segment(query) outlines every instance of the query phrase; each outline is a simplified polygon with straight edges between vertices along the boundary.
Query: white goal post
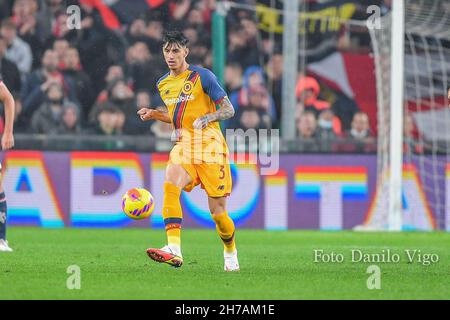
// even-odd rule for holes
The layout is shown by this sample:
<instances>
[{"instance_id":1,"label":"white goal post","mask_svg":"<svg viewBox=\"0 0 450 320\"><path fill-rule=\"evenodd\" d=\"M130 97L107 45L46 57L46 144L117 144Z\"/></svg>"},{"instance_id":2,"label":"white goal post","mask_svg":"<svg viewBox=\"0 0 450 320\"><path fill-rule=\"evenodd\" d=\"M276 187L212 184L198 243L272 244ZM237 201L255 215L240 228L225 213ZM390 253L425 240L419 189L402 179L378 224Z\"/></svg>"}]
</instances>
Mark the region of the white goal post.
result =
<instances>
[{"instance_id":1,"label":"white goal post","mask_svg":"<svg viewBox=\"0 0 450 320\"><path fill-rule=\"evenodd\" d=\"M391 65L390 76L391 80L390 87L390 141L389 150L390 154L389 185L388 226L389 231L400 231L402 226L402 189L403 155L403 128L404 88L404 33L405 15L404 0L393 0L392 15L391 42Z\"/></svg>"},{"instance_id":2,"label":"white goal post","mask_svg":"<svg viewBox=\"0 0 450 320\"><path fill-rule=\"evenodd\" d=\"M450 76L450 2L442 0L396 0L390 13L382 17L381 28L370 31L376 69L378 118L377 187L371 214L363 226L358 226L355 230L434 230L439 229L450 230L450 110L447 95Z\"/></svg>"}]
</instances>

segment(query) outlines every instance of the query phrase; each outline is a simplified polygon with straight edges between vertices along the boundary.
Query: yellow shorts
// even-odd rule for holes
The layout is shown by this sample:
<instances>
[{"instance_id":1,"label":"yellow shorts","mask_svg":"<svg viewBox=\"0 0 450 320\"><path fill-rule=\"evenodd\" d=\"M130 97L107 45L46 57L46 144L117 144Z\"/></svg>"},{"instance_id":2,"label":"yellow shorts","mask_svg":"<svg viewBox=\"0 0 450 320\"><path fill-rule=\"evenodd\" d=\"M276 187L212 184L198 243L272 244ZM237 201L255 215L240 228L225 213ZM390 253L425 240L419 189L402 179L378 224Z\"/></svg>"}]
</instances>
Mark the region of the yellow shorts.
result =
<instances>
[{"instance_id":1,"label":"yellow shorts","mask_svg":"<svg viewBox=\"0 0 450 320\"><path fill-rule=\"evenodd\" d=\"M200 184L201 186L210 197L220 197L227 196L231 193L232 185L232 180L230 166L228 159L228 155L222 155L223 159L215 163L207 162L199 160L195 161L180 161L177 153L179 148L176 145L170 154L169 163L173 163L180 164L189 174L193 181L182 190L189 192L196 186Z\"/></svg>"}]
</instances>

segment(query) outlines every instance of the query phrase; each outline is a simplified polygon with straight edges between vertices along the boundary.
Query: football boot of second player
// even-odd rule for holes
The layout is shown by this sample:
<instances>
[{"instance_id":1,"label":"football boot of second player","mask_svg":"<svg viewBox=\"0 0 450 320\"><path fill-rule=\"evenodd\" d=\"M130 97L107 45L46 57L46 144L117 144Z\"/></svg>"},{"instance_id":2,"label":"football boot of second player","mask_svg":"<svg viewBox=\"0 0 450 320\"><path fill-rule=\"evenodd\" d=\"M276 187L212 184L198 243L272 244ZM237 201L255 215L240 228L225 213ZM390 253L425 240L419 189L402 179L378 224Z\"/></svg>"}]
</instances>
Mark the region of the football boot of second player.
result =
<instances>
[{"instance_id":1,"label":"football boot of second player","mask_svg":"<svg viewBox=\"0 0 450 320\"><path fill-rule=\"evenodd\" d=\"M11 252L13 251L12 248L9 247L8 241L1 239L0 240L0 252Z\"/></svg>"}]
</instances>

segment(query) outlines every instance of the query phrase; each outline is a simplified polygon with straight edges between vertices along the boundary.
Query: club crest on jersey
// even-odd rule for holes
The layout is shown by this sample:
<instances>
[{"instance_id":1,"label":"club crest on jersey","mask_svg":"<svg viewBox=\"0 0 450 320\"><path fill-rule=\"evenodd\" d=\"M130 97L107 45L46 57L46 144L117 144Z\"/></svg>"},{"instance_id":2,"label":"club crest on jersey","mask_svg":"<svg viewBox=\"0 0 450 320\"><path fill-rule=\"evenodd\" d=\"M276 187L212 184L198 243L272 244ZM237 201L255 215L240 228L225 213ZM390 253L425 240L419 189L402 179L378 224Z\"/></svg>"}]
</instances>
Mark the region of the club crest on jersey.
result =
<instances>
[{"instance_id":1,"label":"club crest on jersey","mask_svg":"<svg viewBox=\"0 0 450 320\"><path fill-rule=\"evenodd\" d=\"M189 81L187 82L185 82L183 86L183 93L186 94L190 94L192 90L193 86L193 83Z\"/></svg>"}]
</instances>

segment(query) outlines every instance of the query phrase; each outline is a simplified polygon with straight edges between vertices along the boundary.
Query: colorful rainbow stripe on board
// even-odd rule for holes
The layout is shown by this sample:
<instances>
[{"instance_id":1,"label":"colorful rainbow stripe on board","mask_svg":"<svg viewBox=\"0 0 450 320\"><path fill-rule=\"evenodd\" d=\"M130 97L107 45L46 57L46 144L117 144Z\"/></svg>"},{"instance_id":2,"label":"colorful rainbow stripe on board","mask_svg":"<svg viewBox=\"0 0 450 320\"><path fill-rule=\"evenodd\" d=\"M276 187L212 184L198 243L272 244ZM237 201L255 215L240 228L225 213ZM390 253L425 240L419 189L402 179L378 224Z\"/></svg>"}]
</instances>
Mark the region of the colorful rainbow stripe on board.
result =
<instances>
[{"instance_id":1,"label":"colorful rainbow stripe on board","mask_svg":"<svg viewBox=\"0 0 450 320\"><path fill-rule=\"evenodd\" d=\"M286 186L288 182L287 174L285 170L281 170L281 169L275 174L266 176L265 180L265 184L271 186Z\"/></svg>"},{"instance_id":2,"label":"colorful rainbow stripe on board","mask_svg":"<svg viewBox=\"0 0 450 320\"><path fill-rule=\"evenodd\" d=\"M137 169L143 179L144 176L143 169L140 163L139 157L136 153L120 152L71 152L71 163L72 167L79 168L86 168L84 167L93 168L133 168Z\"/></svg>"},{"instance_id":3,"label":"colorful rainbow stripe on board","mask_svg":"<svg viewBox=\"0 0 450 320\"><path fill-rule=\"evenodd\" d=\"M300 166L295 168L295 193L297 198L302 199L316 199L320 198L320 194L321 184L326 183L339 183L343 186L341 189L344 200L365 200L368 194L368 177L367 168L362 166L343 167L337 166Z\"/></svg>"},{"instance_id":4,"label":"colorful rainbow stripe on board","mask_svg":"<svg viewBox=\"0 0 450 320\"><path fill-rule=\"evenodd\" d=\"M167 164L169 160L169 154L167 153L152 153L151 158L151 168L154 169L162 169L165 171Z\"/></svg>"}]
</instances>

